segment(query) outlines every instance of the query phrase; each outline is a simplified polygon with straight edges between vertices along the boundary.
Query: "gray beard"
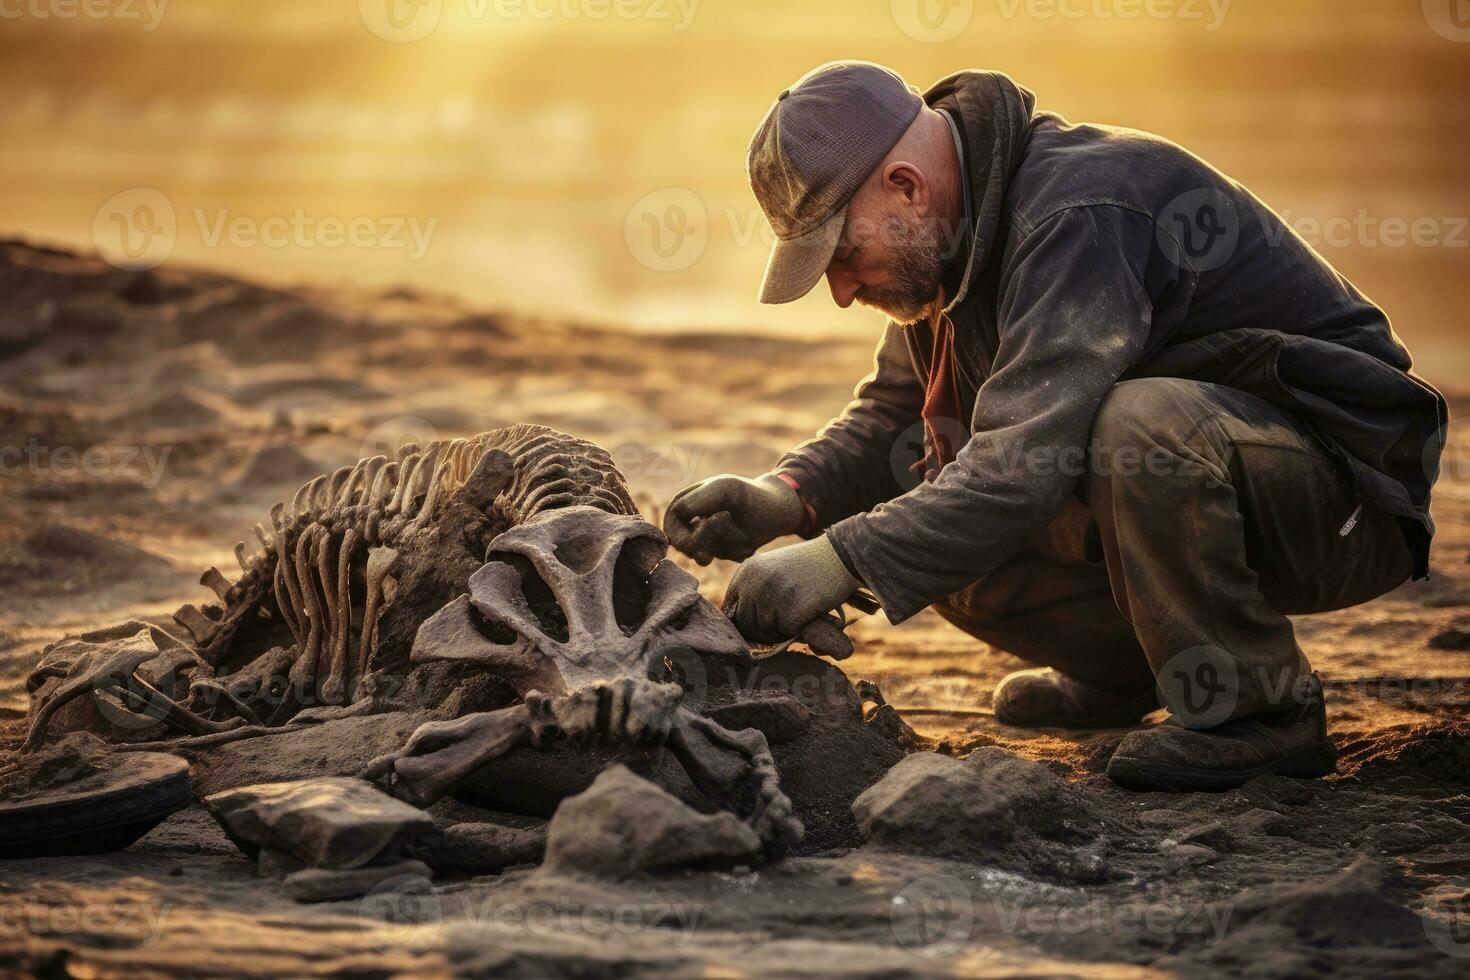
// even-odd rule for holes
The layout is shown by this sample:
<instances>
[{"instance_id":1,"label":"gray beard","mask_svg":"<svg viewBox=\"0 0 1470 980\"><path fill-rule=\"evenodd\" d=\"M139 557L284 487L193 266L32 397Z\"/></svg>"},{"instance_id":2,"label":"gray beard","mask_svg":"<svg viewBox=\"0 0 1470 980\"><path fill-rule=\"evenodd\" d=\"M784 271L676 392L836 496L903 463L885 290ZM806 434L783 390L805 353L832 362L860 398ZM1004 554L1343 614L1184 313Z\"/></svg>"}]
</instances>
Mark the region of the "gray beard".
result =
<instances>
[{"instance_id":1,"label":"gray beard","mask_svg":"<svg viewBox=\"0 0 1470 980\"><path fill-rule=\"evenodd\" d=\"M882 312L899 324L908 325L926 318L938 297L942 286L944 243L931 226L925 226L904 239L894 242L895 270L890 282L880 287L863 287L856 298L859 303Z\"/></svg>"}]
</instances>

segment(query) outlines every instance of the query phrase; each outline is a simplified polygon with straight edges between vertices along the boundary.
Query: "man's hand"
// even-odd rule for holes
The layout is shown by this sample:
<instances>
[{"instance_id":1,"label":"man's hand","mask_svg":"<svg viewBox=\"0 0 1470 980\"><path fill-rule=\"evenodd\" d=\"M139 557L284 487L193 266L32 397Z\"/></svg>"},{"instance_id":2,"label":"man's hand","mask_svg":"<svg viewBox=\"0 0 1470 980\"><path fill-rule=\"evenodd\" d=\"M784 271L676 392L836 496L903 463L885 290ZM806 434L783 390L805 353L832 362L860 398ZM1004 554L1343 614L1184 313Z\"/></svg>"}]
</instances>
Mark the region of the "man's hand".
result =
<instances>
[{"instance_id":1,"label":"man's hand","mask_svg":"<svg viewBox=\"0 0 1470 980\"><path fill-rule=\"evenodd\" d=\"M715 558L743 560L776 537L795 532L805 520L805 506L796 491L773 473L752 480L727 474L714 477L684 489L671 502L664 518L664 530L673 546L702 565L707 565Z\"/></svg>"},{"instance_id":2,"label":"man's hand","mask_svg":"<svg viewBox=\"0 0 1470 980\"><path fill-rule=\"evenodd\" d=\"M827 536L823 535L813 540L752 557L738 569L727 590L724 609L746 640L757 643L775 643L794 638L803 628L844 603L861 587L862 583L850 574Z\"/></svg>"}]
</instances>

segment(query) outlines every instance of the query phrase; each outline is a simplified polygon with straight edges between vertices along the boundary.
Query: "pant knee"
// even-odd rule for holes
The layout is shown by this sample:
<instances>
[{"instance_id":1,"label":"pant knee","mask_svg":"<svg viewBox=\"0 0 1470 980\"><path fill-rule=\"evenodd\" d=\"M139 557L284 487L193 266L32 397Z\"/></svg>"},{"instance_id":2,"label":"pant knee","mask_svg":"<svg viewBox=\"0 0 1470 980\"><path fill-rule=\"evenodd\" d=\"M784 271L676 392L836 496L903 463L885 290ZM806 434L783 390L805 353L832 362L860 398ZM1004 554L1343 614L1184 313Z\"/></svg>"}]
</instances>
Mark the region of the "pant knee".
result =
<instances>
[{"instance_id":1,"label":"pant knee","mask_svg":"<svg viewBox=\"0 0 1470 980\"><path fill-rule=\"evenodd\" d=\"M1140 379L1117 384L1103 402L1095 418L1090 446L1087 497L1094 511L1120 480L1129 486L1129 496L1146 498L1175 491L1182 486L1203 481L1228 481L1229 437L1215 422L1218 416L1205 405L1197 383L1178 379Z\"/></svg>"}]
</instances>

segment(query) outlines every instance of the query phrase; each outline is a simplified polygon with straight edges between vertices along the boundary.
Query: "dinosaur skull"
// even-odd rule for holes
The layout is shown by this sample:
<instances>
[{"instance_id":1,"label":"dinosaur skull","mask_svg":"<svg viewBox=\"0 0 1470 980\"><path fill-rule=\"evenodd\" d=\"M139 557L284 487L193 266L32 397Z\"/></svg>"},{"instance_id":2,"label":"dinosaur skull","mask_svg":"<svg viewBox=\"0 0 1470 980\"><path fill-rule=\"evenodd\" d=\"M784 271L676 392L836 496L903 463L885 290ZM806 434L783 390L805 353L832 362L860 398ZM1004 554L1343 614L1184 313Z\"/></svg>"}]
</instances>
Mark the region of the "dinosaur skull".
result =
<instances>
[{"instance_id":1,"label":"dinosaur skull","mask_svg":"<svg viewBox=\"0 0 1470 980\"><path fill-rule=\"evenodd\" d=\"M748 648L730 622L697 591L697 579L666 558L667 540L659 529L636 516L609 513L586 505L548 511L499 535L490 545L485 563L469 580L469 592L422 623L413 644L413 661L450 660L473 663L509 680L523 694L533 690L556 697L598 685L650 679L662 668L665 657L691 651L747 658Z\"/></svg>"}]
</instances>

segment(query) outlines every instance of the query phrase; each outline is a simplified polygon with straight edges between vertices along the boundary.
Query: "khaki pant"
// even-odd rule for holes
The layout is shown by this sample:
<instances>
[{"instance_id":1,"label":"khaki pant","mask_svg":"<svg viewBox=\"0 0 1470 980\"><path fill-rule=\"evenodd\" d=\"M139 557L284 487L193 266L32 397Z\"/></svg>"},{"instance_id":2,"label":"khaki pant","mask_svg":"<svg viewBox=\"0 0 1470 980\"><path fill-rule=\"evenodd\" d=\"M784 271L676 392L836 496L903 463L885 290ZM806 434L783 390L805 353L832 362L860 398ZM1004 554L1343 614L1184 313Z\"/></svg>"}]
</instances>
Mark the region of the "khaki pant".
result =
<instances>
[{"instance_id":1,"label":"khaki pant","mask_svg":"<svg viewBox=\"0 0 1470 980\"><path fill-rule=\"evenodd\" d=\"M1414 564L1397 519L1359 504L1344 471L1295 419L1259 398L1223 386L1175 379L1145 379L1117 384L1098 414L1079 497L1024 551L996 571L936 605L940 615L975 637L1038 665L1052 666L1098 688L1132 693L1155 681L1169 708L1191 727L1204 727L1287 703L1309 669L1287 616L1346 608L1382 595L1406 581Z\"/></svg>"}]
</instances>

